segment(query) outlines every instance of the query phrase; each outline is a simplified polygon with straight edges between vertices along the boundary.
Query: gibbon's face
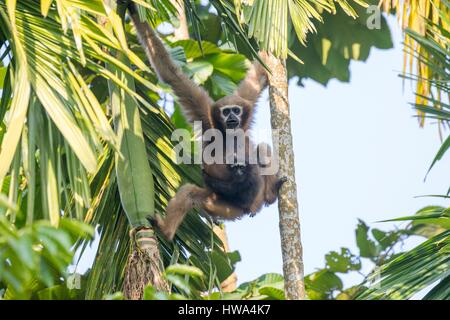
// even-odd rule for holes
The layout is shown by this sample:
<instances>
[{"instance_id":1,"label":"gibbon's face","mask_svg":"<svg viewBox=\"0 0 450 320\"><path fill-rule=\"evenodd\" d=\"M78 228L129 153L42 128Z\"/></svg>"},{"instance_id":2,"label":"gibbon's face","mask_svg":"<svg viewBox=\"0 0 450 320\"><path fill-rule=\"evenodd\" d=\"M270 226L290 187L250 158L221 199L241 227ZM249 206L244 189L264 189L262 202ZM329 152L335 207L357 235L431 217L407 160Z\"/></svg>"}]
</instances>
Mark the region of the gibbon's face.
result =
<instances>
[{"instance_id":1,"label":"gibbon's face","mask_svg":"<svg viewBox=\"0 0 450 320\"><path fill-rule=\"evenodd\" d=\"M242 121L243 108L241 106L237 105L225 105L227 106L220 107L220 116L224 125L226 129L235 129L241 127Z\"/></svg>"}]
</instances>

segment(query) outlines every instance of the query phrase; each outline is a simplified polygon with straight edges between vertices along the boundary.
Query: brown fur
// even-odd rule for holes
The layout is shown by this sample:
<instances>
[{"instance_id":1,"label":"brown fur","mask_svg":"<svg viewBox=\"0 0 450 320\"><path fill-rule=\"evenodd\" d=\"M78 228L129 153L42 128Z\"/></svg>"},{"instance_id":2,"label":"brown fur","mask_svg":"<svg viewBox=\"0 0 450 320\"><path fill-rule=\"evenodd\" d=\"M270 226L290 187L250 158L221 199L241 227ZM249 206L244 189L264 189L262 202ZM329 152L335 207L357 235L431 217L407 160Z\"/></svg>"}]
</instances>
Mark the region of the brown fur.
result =
<instances>
[{"instance_id":1,"label":"brown fur","mask_svg":"<svg viewBox=\"0 0 450 320\"><path fill-rule=\"evenodd\" d=\"M276 200L279 188L284 181L276 176L262 176L259 171L259 165L245 165L247 177L242 182L238 182L234 167L224 164L204 164L203 168L206 187L202 188L191 184L183 185L169 202L165 217L156 216L155 221L167 239L172 239L188 211L194 208L202 209L213 217L231 220L237 219L246 214L254 215L261 209L264 204L271 204ZM226 127L220 116L220 107L228 105L239 105L244 109L240 117L240 128L246 130L250 129L254 106L262 91L267 84L267 77L266 70L257 62L253 63L246 76L233 95L225 97L215 102L209 96L206 91L198 86L185 75L178 66L174 64L160 39L147 22L141 22L132 3L128 7L139 38L154 69L161 80L171 86L189 121L202 121L203 130L216 128L224 132ZM239 187L244 188L237 195L240 200L234 199L232 195ZM247 156L252 142L247 137L246 152ZM262 53L261 57L265 59L266 55Z\"/></svg>"}]
</instances>

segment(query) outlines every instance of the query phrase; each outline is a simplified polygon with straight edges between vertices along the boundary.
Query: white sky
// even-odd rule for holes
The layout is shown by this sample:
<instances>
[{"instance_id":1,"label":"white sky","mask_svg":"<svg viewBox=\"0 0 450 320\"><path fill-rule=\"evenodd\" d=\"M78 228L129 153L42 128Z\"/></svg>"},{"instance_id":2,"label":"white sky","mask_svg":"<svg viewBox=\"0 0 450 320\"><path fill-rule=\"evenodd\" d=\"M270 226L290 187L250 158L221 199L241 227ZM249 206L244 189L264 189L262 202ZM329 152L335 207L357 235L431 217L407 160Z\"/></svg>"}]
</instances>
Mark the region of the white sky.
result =
<instances>
[{"instance_id":1,"label":"white sky","mask_svg":"<svg viewBox=\"0 0 450 320\"><path fill-rule=\"evenodd\" d=\"M372 50L367 63L351 62L351 83L341 83L336 80L331 81L327 88L308 80L304 88L298 87L294 81L290 86L290 97L295 158L305 269L306 274L324 266L324 255L331 250L337 250L341 247L349 247L354 253L358 253L354 233L359 217L378 229L389 229L392 224L374 222L412 214L424 206L433 204L448 205L448 200L433 198L413 198L419 195L444 194L449 188L449 155L437 163L424 183L425 174L440 145L436 125L428 123L425 128L420 128L408 102L413 102L412 85L407 81L403 90L402 79L397 76L401 70L403 57L401 32L394 19L389 19L395 48L390 50ZM272 272L282 273L282 263L279 234L277 205L265 209L254 218L245 218L237 222L227 223L227 228L231 250L239 250L242 260L237 266L238 283L254 279L265 273ZM258 108L255 130L259 132L270 129L269 105L266 91ZM357 282L363 278L356 276L346 277L346 284ZM422 239L414 239L406 247L419 243Z\"/></svg>"}]
</instances>

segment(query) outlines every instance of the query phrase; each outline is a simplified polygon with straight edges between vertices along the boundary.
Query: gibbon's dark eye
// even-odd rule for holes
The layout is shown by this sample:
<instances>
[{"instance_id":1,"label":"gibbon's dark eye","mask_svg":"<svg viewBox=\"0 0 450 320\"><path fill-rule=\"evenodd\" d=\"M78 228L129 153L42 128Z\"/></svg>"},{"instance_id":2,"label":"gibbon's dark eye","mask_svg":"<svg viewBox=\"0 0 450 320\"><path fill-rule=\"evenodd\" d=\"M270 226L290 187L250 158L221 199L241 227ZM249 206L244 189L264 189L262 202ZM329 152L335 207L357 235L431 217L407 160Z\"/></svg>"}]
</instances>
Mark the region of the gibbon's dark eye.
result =
<instances>
[{"instance_id":1,"label":"gibbon's dark eye","mask_svg":"<svg viewBox=\"0 0 450 320\"><path fill-rule=\"evenodd\" d=\"M241 111L241 109L237 107L233 107L232 110L234 114L239 115Z\"/></svg>"},{"instance_id":2,"label":"gibbon's dark eye","mask_svg":"<svg viewBox=\"0 0 450 320\"><path fill-rule=\"evenodd\" d=\"M225 117L229 115L231 110L228 108L225 109L224 110L223 108L222 113Z\"/></svg>"}]
</instances>

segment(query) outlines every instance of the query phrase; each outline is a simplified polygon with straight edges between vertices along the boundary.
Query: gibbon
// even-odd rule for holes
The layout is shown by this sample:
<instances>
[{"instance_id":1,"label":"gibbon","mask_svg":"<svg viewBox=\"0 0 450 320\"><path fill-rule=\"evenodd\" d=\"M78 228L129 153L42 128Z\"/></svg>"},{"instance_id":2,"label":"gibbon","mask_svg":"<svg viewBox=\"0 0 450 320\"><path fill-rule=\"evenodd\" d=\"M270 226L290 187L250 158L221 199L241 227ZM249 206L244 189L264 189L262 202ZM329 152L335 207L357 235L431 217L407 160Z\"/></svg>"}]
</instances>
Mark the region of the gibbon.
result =
<instances>
[{"instance_id":1,"label":"gibbon","mask_svg":"<svg viewBox=\"0 0 450 320\"><path fill-rule=\"evenodd\" d=\"M276 175L261 175L261 169L264 165L260 163L252 164L248 161L248 154L254 147L246 134L245 143L245 163L221 164L217 163L207 164L203 161L202 169L205 187L201 187L191 184L182 185L176 194L168 203L164 218L159 215L155 215L155 222L166 238L172 240L178 227L189 210L195 208L203 210L214 219L235 220L247 214L253 216L265 205L273 204L277 200L279 189L287 178L280 178ZM266 70L257 62L253 63L245 78L239 85L235 93L214 102L205 90L197 85L183 73L170 57L159 37L147 22L141 22L134 3L128 2L128 9L139 39L159 79L171 87L188 120L192 123L201 120L203 132L212 128L220 130L223 134L225 144L227 129L238 129L249 130L254 116L253 110L262 90L266 87L268 82ZM260 144L255 148L268 148L267 145ZM266 54L262 54L261 59L267 59Z\"/></svg>"}]
</instances>

